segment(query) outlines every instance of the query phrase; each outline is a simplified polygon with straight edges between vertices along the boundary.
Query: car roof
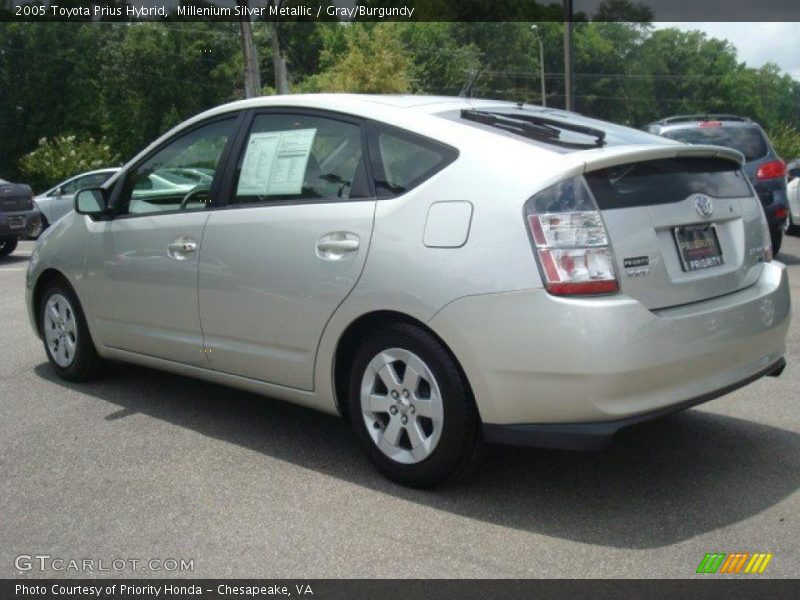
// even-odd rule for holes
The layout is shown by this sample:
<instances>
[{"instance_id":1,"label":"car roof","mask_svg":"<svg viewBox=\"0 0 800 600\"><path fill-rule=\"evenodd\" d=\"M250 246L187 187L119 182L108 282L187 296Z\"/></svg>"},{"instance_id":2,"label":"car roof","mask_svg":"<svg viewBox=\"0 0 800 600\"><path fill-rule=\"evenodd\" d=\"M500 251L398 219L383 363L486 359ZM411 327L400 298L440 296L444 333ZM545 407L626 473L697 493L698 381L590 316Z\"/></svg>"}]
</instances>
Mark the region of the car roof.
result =
<instances>
[{"instance_id":1,"label":"car roof","mask_svg":"<svg viewBox=\"0 0 800 600\"><path fill-rule=\"evenodd\" d=\"M243 110L257 108L314 109L345 114L374 120L458 146L459 142L470 136L469 129L460 119L442 118L449 114L457 114L461 110L528 111L567 122L602 128L611 133L618 129L631 129L617 124L605 122L561 109L505 100L444 96L407 95L343 94L293 94L258 97L233 102L210 109L181 124L154 142L151 148L170 136L203 120ZM563 149L541 142L538 147L539 151L555 154L563 153ZM519 138L515 142L531 146L531 139ZM670 143L662 139L651 139L646 143L659 144Z\"/></svg>"},{"instance_id":2,"label":"car roof","mask_svg":"<svg viewBox=\"0 0 800 600\"><path fill-rule=\"evenodd\" d=\"M318 110L372 120L432 138L460 149L469 148L481 148L484 153L490 148L506 150L512 143L520 154L526 154L530 159L555 160L557 165L563 165L564 151L558 147L524 137L495 135L488 139L485 131L467 124L460 119L446 118L446 113L457 113L461 110L528 110L539 113L543 116L611 131L615 128L630 129L621 125L605 122L560 109L503 100L445 96L353 94L290 94L259 97L236 101L209 109L187 120L166 132L128 161L124 169L137 162L171 138L203 121L249 109L276 108ZM633 143L603 146L599 154L594 150L583 150L572 154L585 156L586 160L597 160L598 156L611 160L616 156L652 151L655 157L665 153L683 152L674 149L685 145L666 138L649 134L652 138ZM717 147L708 147L704 151L715 153L741 164L741 155L737 152ZM576 156L570 163L583 164L583 159ZM105 185L113 184L119 176L115 174Z\"/></svg>"}]
</instances>

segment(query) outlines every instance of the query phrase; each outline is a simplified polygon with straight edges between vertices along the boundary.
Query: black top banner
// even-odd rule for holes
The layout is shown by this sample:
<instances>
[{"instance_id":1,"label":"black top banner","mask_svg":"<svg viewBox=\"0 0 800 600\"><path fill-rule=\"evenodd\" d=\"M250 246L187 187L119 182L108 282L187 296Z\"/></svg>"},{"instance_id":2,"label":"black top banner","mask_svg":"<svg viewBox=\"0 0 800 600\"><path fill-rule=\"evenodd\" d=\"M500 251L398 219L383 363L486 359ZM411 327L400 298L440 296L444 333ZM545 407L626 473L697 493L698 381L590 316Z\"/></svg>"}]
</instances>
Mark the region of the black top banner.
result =
<instances>
[{"instance_id":1,"label":"black top banner","mask_svg":"<svg viewBox=\"0 0 800 600\"><path fill-rule=\"evenodd\" d=\"M639 0L565 0L558 2L527 0L213 0L115 0L94 2L86 0L54 0L38 1L0 0L0 21L171 21L233 21L245 19L256 21L417 21L503 22L582 21L718 21L800 21L800 3L796 0Z\"/></svg>"}]
</instances>

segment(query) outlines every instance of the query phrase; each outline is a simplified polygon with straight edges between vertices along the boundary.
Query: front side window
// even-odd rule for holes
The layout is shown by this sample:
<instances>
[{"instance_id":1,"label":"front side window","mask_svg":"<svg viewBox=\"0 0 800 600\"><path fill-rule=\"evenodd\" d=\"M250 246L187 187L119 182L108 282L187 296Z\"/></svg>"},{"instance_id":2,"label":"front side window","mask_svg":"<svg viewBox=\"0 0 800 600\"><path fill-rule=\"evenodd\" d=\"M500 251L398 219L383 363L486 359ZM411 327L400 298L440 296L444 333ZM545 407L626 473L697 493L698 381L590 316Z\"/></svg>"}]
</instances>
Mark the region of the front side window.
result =
<instances>
[{"instance_id":1,"label":"front side window","mask_svg":"<svg viewBox=\"0 0 800 600\"><path fill-rule=\"evenodd\" d=\"M381 198L394 197L405 193L428 179L455 160L458 152L447 146L421 136L390 127L379 127L371 133L371 149L377 149L377 156L373 156L373 167L375 174L377 195Z\"/></svg>"},{"instance_id":2,"label":"front side window","mask_svg":"<svg viewBox=\"0 0 800 600\"><path fill-rule=\"evenodd\" d=\"M210 191L224 149L233 131L235 119L231 118L211 123L195 129L171 142L129 172L119 205L119 214L143 214L173 211L205 210L210 201Z\"/></svg>"},{"instance_id":3,"label":"front side window","mask_svg":"<svg viewBox=\"0 0 800 600\"><path fill-rule=\"evenodd\" d=\"M262 114L255 118L237 165L234 195L229 199L228 204L253 204L279 201L340 201L371 196L365 168L361 129L357 124L312 115Z\"/></svg>"}]
</instances>

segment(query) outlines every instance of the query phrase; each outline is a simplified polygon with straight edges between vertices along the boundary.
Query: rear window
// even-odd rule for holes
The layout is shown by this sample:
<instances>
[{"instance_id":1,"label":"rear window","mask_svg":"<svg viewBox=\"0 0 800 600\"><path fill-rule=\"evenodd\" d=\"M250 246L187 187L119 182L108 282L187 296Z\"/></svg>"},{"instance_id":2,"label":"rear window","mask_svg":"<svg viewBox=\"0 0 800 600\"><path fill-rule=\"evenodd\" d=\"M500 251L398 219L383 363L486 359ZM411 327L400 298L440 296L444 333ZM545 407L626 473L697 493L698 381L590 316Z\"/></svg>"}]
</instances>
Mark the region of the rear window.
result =
<instances>
[{"instance_id":1,"label":"rear window","mask_svg":"<svg viewBox=\"0 0 800 600\"><path fill-rule=\"evenodd\" d=\"M585 177L600 209L609 209L664 204L682 201L691 194L698 193L714 197L748 197L752 195L751 189L741 170L728 161L709 158L687 157L647 161L617 166L588 173Z\"/></svg>"},{"instance_id":2,"label":"rear window","mask_svg":"<svg viewBox=\"0 0 800 600\"><path fill-rule=\"evenodd\" d=\"M668 130L662 134L666 137L678 141L691 144L707 144L724 146L735 149L742 153L747 161L761 158L767 154L768 148L763 135L760 130L755 127L727 127L717 126L715 127L699 127Z\"/></svg>"}]
</instances>

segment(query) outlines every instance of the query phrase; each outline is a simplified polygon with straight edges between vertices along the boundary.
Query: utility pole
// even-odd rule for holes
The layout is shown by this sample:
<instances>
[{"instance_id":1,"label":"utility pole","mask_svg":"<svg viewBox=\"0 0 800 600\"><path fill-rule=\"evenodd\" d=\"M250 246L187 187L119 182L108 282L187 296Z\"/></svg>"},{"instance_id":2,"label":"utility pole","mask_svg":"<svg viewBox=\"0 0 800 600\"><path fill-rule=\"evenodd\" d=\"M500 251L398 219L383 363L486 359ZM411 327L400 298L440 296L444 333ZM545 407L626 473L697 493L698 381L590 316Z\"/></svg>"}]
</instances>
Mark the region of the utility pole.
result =
<instances>
[{"instance_id":1,"label":"utility pole","mask_svg":"<svg viewBox=\"0 0 800 600\"><path fill-rule=\"evenodd\" d=\"M536 37L538 42L539 48L540 83L541 85L541 105L546 108L546 97L545 74L544 54L543 47L543 41L539 33L538 26L532 24L531 29Z\"/></svg>"},{"instance_id":2,"label":"utility pole","mask_svg":"<svg viewBox=\"0 0 800 600\"><path fill-rule=\"evenodd\" d=\"M563 0L564 14L564 52L565 74L565 101L566 109L570 111L575 111L575 94L574 61L573 24L573 0Z\"/></svg>"},{"instance_id":3,"label":"utility pole","mask_svg":"<svg viewBox=\"0 0 800 600\"><path fill-rule=\"evenodd\" d=\"M273 57L273 64L275 76L275 87L277 94L290 94L289 88L288 71L286 63L286 58L281 45L278 17L276 16L274 20L270 22L270 38ZM284 0L269 0L268 6L275 6L276 10L280 8Z\"/></svg>"},{"instance_id":4,"label":"utility pole","mask_svg":"<svg viewBox=\"0 0 800 600\"><path fill-rule=\"evenodd\" d=\"M252 28L249 16L242 15L240 19L240 27L242 47L244 59L244 68L245 98L251 98L261 95L261 86L257 55L252 33ZM238 6L243 7L248 7L248 0L236 0Z\"/></svg>"}]
</instances>

